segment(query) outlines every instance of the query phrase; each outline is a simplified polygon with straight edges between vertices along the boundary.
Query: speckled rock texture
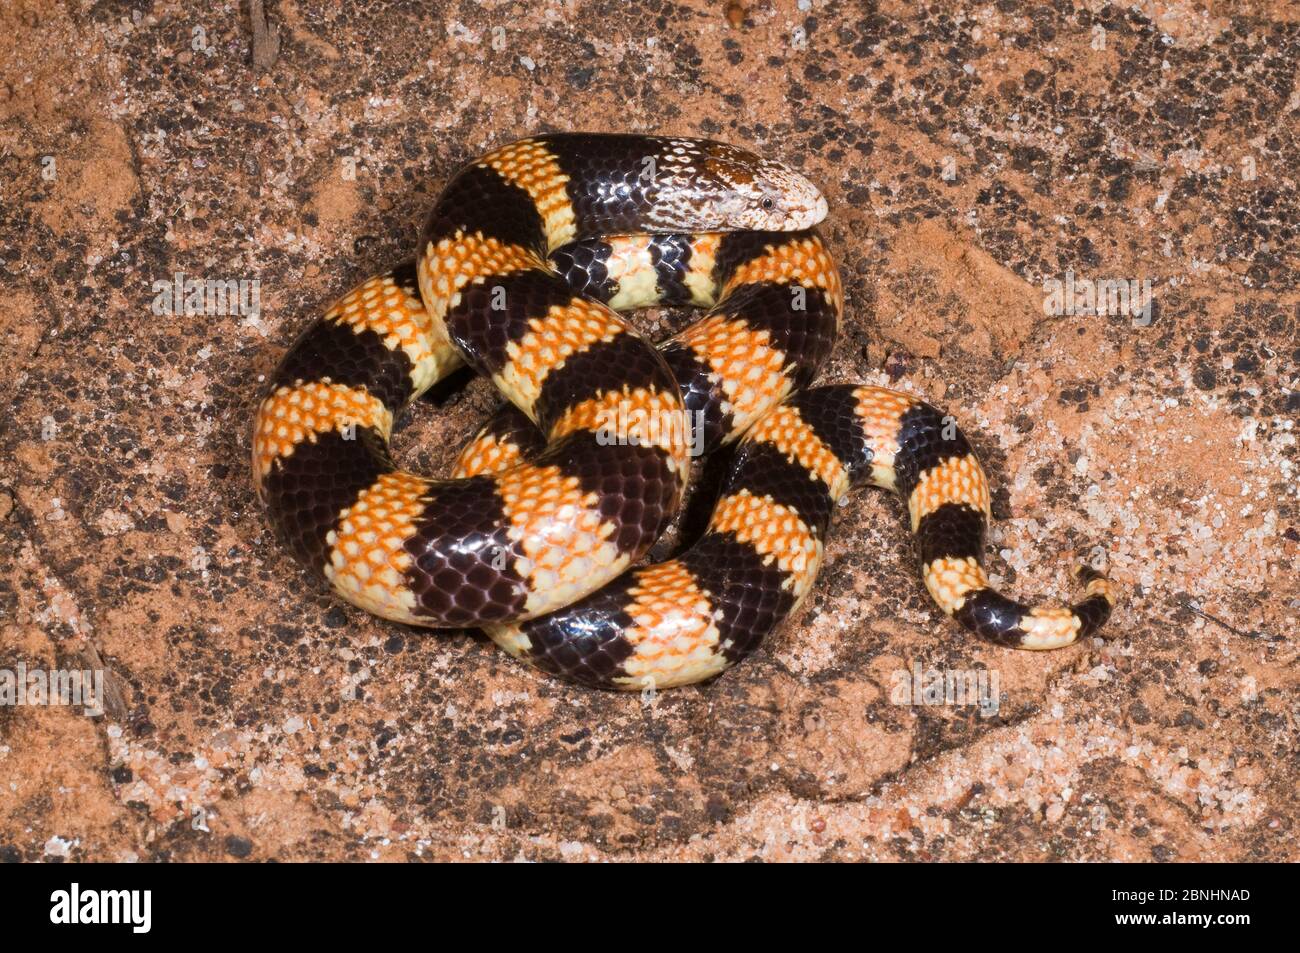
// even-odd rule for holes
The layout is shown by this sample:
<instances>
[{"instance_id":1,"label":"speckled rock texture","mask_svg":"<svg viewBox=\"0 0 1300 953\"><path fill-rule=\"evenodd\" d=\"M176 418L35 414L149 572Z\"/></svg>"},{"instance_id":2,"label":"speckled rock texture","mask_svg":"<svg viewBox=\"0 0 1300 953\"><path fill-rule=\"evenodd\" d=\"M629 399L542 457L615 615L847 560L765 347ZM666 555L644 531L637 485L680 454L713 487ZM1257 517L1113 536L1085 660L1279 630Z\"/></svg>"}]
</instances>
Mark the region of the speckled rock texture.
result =
<instances>
[{"instance_id":1,"label":"speckled rock texture","mask_svg":"<svg viewBox=\"0 0 1300 953\"><path fill-rule=\"evenodd\" d=\"M0 6L0 400L0 669L106 668L106 714L43 705L0 706L0 860L380 859L1297 860L1297 416L1300 332L1297 249L1300 10L1286 2L1110 4L1088 0L946 4L828 0L309 3L271 0L256 67L248 4L10 0ZM825 379L890 383L951 409L971 434L997 488L990 570L1013 595L1069 597L1069 563L1104 546L1124 600L1102 641L1045 655L1004 651L969 639L927 601L897 500L868 492L843 509L816 592L789 630L715 683L649 698L600 694L537 677L471 633L427 633L379 621L334 600L274 542L249 487L249 423L264 380L293 336L338 294L411 253L422 216L453 169L492 145L533 132L577 128L706 135L773 152L821 183L833 209L823 230L847 281L847 323ZM489 384L458 379L408 414L394 444L404 463L436 473L496 402ZM1150 317L1049 313L1048 283L1069 278L1150 281ZM898 697L900 671L996 674L998 711ZM164 299L176 276L250 282L243 306L187 315ZM639 319L657 335L689 317L666 311Z\"/></svg>"}]
</instances>

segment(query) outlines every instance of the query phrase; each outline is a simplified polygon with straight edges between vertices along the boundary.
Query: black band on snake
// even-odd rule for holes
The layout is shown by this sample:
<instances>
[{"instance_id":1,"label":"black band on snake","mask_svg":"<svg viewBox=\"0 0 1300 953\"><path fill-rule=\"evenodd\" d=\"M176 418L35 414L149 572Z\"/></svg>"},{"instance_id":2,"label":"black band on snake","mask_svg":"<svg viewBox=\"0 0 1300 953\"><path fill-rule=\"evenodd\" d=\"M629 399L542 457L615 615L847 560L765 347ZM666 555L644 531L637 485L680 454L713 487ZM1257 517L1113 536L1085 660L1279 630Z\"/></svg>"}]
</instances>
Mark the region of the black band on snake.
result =
<instances>
[{"instance_id":1,"label":"black band on snake","mask_svg":"<svg viewBox=\"0 0 1300 953\"><path fill-rule=\"evenodd\" d=\"M909 395L862 384L807 388L830 353L843 311L839 272L813 228L826 214L826 201L809 181L784 165L715 141L571 133L527 139L502 147L463 169L444 190L422 235L418 260L353 289L301 335L284 357L258 410L253 439L254 481L279 537L345 599L386 619L435 628L483 627L505 650L547 672L604 688L670 687L710 678L746 656L796 610L815 582L833 512L852 488L867 484L893 489L904 499L919 548L925 585L940 607L970 631L999 645L1040 650L1065 646L1098 630L1114 604L1109 582L1094 569L1081 570L1087 597L1071 608L1028 608L993 591L981 567L989 509L989 484L967 441L948 416ZM463 362L489 377L510 402L464 449L450 479L436 480L400 470L387 452L394 418L406 405ZM706 532L674 560L636 567L679 507L693 455L742 438ZM703 317L657 349L617 313L654 304L690 304L708 309Z\"/></svg>"}]
</instances>

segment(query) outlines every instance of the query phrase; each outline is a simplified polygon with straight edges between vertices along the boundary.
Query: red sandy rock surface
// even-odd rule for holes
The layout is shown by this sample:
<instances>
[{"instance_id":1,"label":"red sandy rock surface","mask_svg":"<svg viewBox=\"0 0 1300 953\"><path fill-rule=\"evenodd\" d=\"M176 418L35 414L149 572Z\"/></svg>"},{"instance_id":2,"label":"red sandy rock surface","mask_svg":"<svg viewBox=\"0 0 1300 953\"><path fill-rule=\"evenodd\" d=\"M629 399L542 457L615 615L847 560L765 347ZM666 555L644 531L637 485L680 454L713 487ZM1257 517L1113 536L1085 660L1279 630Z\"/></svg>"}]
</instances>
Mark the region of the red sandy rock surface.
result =
<instances>
[{"instance_id":1,"label":"red sandy rock surface","mask_svg":"<svg viewBox=\"0 0 1300 953\"><path fill-rule=\"evenodd\" d=\"M0 5L0 267L7 305L0 314L0 668L105 664L120 698L100 719L48 707L0 707L0 859L675 858L1297 860L1297 342L1297 65L1300 19L1288 3L931 5L859 2L374 4L271 3L282 46L269 71L254 71L246 6L13 0ZM826 378L888 381L950 408L968 426L997 486L991 571L1015 594L1067 597L1069 561L1103 545L1124 597L1106 641L1045 655L1007 652L967 638L926 601L896 500L869 493L845 508L809 609L780 637L716 683L645 699L588 692L534 676L475 635L406 630L337 603L277 546L254 503L246 470L249 420L263 380L295 333L336 295L408 254L431 198L457 165L504 139L561 127L713 135L786 157L824 186L833 210L824 230L847 281L847 325ZM413 410L395 442L403 462L435 472L496 400L478 380ZM1044 314L1044 278L1150 278L1157 303L1153 320ZM912 667L996 670L1005 698L995 718L966 707L892 703L895 673ZM260 281L262 315L157 316L153 283L175 275Z\"/></svg>"}]
</instances>

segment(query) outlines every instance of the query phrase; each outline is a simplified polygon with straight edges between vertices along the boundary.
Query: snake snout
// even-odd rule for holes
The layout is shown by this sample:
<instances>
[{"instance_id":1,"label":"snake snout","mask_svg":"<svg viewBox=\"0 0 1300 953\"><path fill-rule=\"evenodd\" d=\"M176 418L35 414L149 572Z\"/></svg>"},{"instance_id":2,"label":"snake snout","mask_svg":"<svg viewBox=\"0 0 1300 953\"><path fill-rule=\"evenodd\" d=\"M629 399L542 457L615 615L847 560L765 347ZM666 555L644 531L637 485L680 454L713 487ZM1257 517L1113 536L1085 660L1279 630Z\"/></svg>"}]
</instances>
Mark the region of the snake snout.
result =
<instances>
[{"instance_id":1,"label":"snake snout","mask_svg":"<svg viewBox=\"0 0 1300 953\"><path fill-rule=\"evenodd\" d=\"M796 208L789 217L786 230L801 230L811 228L823 221L828 213L828 204L826 199L821 193L816 191L814 186L815 196L811 197L806 204Z\"/></svg>"}]
</instances>

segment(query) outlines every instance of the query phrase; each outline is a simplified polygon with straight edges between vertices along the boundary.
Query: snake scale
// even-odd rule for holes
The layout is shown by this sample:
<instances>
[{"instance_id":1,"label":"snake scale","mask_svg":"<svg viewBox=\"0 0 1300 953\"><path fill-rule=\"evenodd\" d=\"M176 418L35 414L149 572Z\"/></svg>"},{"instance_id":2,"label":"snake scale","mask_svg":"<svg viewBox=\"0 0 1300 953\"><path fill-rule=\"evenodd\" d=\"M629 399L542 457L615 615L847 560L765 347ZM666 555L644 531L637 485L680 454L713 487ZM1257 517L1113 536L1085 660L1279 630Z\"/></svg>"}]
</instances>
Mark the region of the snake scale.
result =
<instances>
[{"instance_id":1,"label":"snake scale","mask_svg":"<svg viewBox=\"0 0 1300 953\"><path fill-rule=\"evenodd\" d=\"M994 591L981 566L990 509L989 481L953 419L908 394L856 383L809 387L835 342L842 311L841 283L833 260L813 229L828 211L817 187L786 165L726 144L700 139L577 133L532 137L500 147L462 169L443 190L423 230L416 260L362 283L305 330L285 354L255 415L252 454L254 482L279 537L346 600L386 619L433 628L481 627L506 651L547 673L604 688L671 687L711 678L746 656L797 610L815 582L834 511L853 488L868 484L893 490L906 504L926 587L941 609L970 631L1001 646L1047 650L1076 642L1104 624L1115 598L1105 575L1084 566L1085 597L1073 607L1026 607ZM489 378L509 401L463 449L448 480L429 479L396 467L387 448L395 416L462 363ZM692 455L739 441L706 531L675 559L638 566L675 513L685 491ZM658 348L637 333L618 312L657 304L699 306L705 315Z\"/></svg>"}]
</instances>

